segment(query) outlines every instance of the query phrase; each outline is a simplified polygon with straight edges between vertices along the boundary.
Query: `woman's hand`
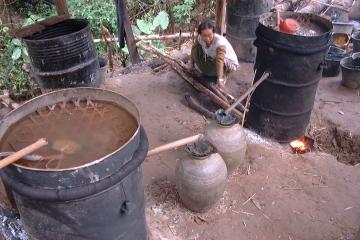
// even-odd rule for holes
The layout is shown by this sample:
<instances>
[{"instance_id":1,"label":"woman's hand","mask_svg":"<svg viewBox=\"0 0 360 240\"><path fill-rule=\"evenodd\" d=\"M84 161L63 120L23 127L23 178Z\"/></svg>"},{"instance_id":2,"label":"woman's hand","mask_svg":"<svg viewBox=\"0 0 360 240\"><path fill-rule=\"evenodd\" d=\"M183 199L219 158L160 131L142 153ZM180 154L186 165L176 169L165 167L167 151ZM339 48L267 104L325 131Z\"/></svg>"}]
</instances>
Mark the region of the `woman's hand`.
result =
<instances>
[{"instance_id":1,"label":"woman's hand","mask_svg":"<svg viewBox=\"0 0 360 240\"><path fill-rule=\"evenodd\" d=\"M193 61L190 61L187 65L188 69L187 70L191 73L193 73L195 71L195 67Z\"/></svg>"},{"instance_id":2,"label":"woman's hand","mask_svg":"<svg viewBox=\"0 0 360 240\"><path fill-rule=\"evenodd\" d=\"M227 80L220 78L217 80L217 85L220 89L225 90L226 90L226 85L225 87L226 81Z\"/></svg>"}]
</instances>

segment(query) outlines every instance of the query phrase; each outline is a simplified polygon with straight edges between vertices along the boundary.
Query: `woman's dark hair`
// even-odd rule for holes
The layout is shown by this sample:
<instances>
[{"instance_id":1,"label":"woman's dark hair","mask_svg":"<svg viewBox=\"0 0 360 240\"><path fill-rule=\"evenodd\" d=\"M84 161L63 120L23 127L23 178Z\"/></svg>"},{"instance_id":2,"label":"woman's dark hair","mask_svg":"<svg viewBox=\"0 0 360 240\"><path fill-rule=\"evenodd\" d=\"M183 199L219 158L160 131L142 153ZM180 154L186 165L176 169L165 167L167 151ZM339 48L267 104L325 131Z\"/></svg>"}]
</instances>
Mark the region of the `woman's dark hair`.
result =
<instances>
[{"instance_id":1,"label":"woman's dark hair","mask_svg":"<svg viewBox=\"0 0 360 240\"><path fill-rule=\"evenodd\" d=\"M208 29L212 29L212 30L215 34L215 27L213 23L214 22L210 20L206 20L202 22L199 25L197 30L198 34L201 34L202 31Z\"/></svg>"}]
</instances>

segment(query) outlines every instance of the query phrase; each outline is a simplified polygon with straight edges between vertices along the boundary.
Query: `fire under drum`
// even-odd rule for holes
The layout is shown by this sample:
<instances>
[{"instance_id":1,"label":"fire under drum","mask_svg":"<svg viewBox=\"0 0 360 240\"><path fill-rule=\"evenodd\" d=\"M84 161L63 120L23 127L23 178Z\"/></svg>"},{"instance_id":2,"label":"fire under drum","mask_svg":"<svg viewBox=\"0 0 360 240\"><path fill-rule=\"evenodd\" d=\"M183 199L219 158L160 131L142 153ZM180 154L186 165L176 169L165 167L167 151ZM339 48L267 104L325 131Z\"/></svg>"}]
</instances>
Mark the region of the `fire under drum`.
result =
<instances>
[{"instance_id":1,"label":"fire under drum","mask_svg":"<svg viewBox=\"0 0 360 240\"><path fill-rule=\"evenodd\" d=\"M259 25L257 29L257 38L254 44L257 48L257 54L255 68L260 75L266 71L270 73L269 78L259 85L252 96L249 112L247 115L246 125L264 136L276 139L281 142L289 142L304 136L310 117L313 107L318 83L321 78L325 55L330 44L332 25L330 21L315 15L289 12L282 12L280 18L287 19L294 19L300 24L300 28L298 32L294 34L290 34L278 31L277 22L277 18L275 13L268 13L261 16Z\"/></svg>"},{"instance_id":2,"label":"fire under drum","mask_svg":"<svg viewBox=\"0 0 360 240\"><path fill-rule=\"evenodd\" d=\"M30 161L22 160L3 169L0 174L4 182L12 192L24 226L31 239L98 239L143 240L147 239L144 205L144 194L142 182L142 174L140 166L146 156L148 147L147 137L139 122L139 114L136 108L129 100L114 92L91 88L74 88L54 92L37 97L13 111L0 123L0 151L16 151L44 136L48 140L49 145L37 151L42 157L42 161Z\"/></svg>"}]
</instances>

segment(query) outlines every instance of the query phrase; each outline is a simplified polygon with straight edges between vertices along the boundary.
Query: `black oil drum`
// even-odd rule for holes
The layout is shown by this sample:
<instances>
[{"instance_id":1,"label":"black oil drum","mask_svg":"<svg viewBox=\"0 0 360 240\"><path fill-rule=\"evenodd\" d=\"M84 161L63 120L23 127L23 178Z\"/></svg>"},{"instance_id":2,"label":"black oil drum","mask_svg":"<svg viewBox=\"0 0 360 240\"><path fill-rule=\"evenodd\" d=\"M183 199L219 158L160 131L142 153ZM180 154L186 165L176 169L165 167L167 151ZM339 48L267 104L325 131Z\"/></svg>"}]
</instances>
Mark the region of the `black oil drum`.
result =
<instances>
[{"instance_id":1,"label":"black oil drum","mask_svg":"<svg viewBox=\"0 0 360 240\"><path fill-rule=\"evenodd\" d=\"M100 83L98 75L99 64L88 21L81 19L68 19L59 23L48 26L42 31L23 38L28 50L31 62L31 67L37 81L42 88L49 89L64 88L86 86L98 87Z\"/></svg>"},{"instance_id":2,"label":"black oil drum","mask_svg":"<svg viewBox=\"0 0 360 240\"><path fill-rule=\"evenodd\" d=\"M360 31L357 31L353 33L351 39L353 43L353 50L354 54L356 52L360 52Z\"/></svg>"},{"instance_id":3,"label":"black oil drum","mask_svg":"<svg viewBox=\"0 0 360 240\"><path fill-rule=\"evenodd\" d=\"M339 75L340 71L340 61L347 55L345 50L342 49L334 46L330 46L329 50L325 58L325 67L324 67L322 76L325 77L334 77Z\"/></svg>"},{"instance_id":4,"label":"black oil drum","mask_svg":"<svg viewBox=\"0 0 360 240\"><path fill-rule=\"evenodd\" d=\"M272 0L229 0L227 3L227 15L226 36L229 41L232 45L239 59L244 61L253 62L255 59L256 53L256 49L253 43L256 38L255 32L258 25L259 19L261 14L265 13L270 11L272 4Z\"/></svg>"},{"instance_id":5,"label":"black oil drum","mask_svg":"<svg viewBox=\"0 0 360 240\"><path fill-rule=\"evenodd\" d=\"M356 89L360 87L360 53L356 53L349 57L343 58L340 63L341 64L342 74L342 85L348 88Z\"/></svg>"},{"instance_id":6,"label":"black oil drum","mask_svg":"<svg viewBox=\"0 0 360 240\"><path fill-rule=\"evenodd\" d=\"M37 240L49 239L54 240L66 239L79 240L89 239L100 240L147 240L144 192L141 165L147 155L148 145L147 137L139 122L139 114L135 106L127 99L116 93L104 90L92 88L70 88L42 95L27 102L12 112L0 122L0 138L3 139L7 129L25 117L41 108L68 101L75 98L103 101L118 105L127 110L136 120L138 125L133 135L126 143L116 150L101 158L80 166L66 169L43 169L31 168L17 163L2 169L0 173L3 181L12 192L20 214L20 218L30 239Z\"/></svg>"},{"instance_id":7,"label":"black oil drum","mask_svg":"<svg viewBox=\"0 0 360 240\"><path fill-rule=\"evenodd\" d=\"M262 83L255 91L252 97L249 112L247 115L246 125L264 136L276 139L281 142L288 142L303 136L307 127L313 107L318 83L321 78L323 69L325 56L331 42L331 35L332 25L330 21L315 15L287 12L283 12L282 17L287 18L291 17L296 19L301 23L309 24L317 29L318 33L314 36L303 36L288 34L274 30L271 26L275 26L276 19L276 15L272 13L265 14L261 16L259 26L256 33L257 37L255 44L257 48L257 54L255 66L258 75L265 71L271 72L269 78Z\"/></svg>"}]
</instances>

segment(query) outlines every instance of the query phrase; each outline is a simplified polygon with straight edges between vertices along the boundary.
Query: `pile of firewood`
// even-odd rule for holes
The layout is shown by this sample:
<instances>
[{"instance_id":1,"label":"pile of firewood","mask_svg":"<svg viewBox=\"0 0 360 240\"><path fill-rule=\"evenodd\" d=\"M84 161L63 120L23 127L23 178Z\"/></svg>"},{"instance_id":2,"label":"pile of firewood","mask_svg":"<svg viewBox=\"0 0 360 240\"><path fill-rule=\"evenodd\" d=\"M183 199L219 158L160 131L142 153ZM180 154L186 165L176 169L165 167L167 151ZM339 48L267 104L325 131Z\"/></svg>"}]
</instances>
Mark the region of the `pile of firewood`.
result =
<instances>
[{"instance_id":1,"label":"pile of firewood","mask_svg":"<svg viewBox=\"0 0 360 240\"><path fill-rule=\"evenodd\" d=\"M307 13L320 14L330 8L332 8L342 10L346 12L349 12L355 1L356 0L274 0L273 4L275 9L281 12L284 11L292 11L296 12Z\"/></svg>"}]
</instances>

